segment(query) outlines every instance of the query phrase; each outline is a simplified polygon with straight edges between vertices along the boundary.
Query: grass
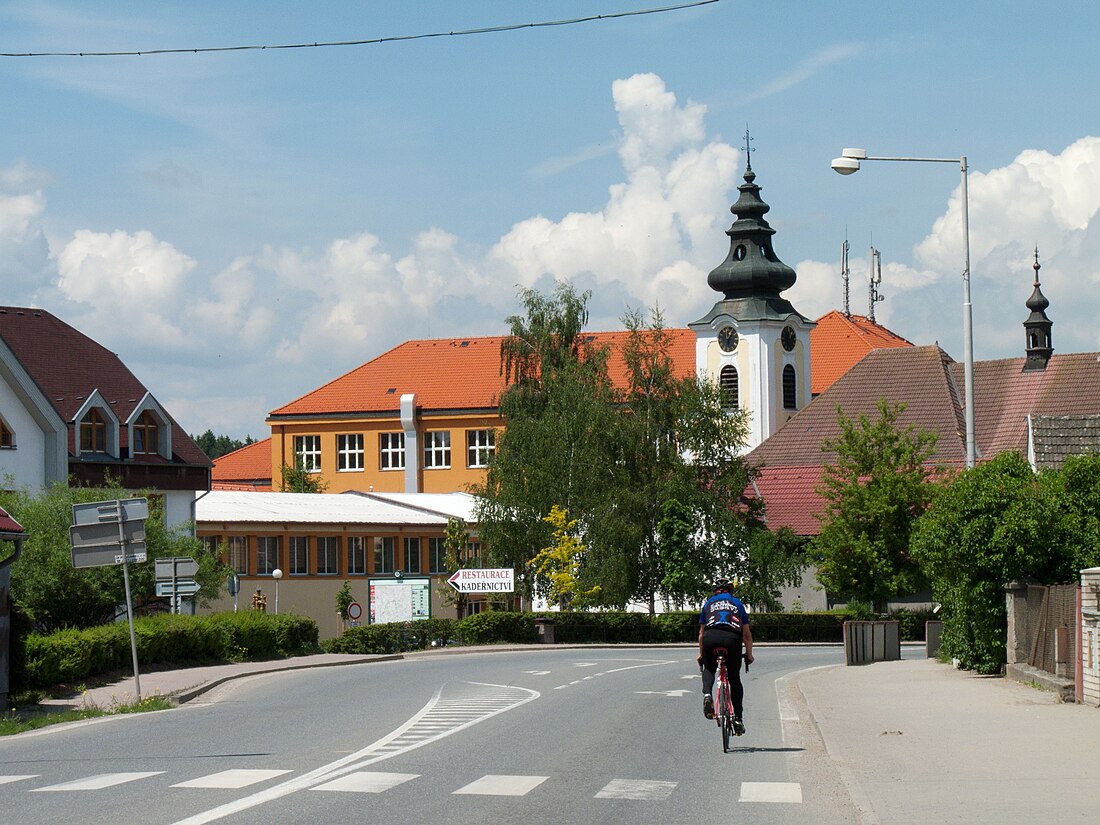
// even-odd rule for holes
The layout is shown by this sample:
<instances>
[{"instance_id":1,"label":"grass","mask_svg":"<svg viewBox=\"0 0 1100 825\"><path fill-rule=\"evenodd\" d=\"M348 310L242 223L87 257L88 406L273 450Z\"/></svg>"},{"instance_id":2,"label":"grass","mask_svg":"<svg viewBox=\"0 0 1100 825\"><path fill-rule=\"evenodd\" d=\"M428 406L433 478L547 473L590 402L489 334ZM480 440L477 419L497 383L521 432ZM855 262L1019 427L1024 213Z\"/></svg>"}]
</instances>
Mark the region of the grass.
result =
<instances>
[{"instance_id":1,"label":"grass","mask_svg":"<svg viewBox=\"0 0 1100 825\"><path fill-rule=\"evenodd\" d=\"M106 709L90 703L81 708L52 711L46 711L36 704L24 705L20 707L12 707L9 712L0 715L0 736L12 735L42 728L52 725L112 715L148 712L169 709L175 704L163 696L157 694L140 700L126 703L114 702Z\"/></svg>"}]
</instances>

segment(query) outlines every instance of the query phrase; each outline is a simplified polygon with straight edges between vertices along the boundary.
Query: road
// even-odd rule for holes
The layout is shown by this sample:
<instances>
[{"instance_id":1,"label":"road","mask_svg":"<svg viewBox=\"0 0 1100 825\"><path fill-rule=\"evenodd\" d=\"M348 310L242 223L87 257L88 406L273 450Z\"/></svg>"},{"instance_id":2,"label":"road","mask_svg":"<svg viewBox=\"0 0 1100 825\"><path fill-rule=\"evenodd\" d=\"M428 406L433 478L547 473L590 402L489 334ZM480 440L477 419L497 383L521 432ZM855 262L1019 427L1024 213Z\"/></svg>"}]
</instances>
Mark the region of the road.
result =
<instances>
[{"instance_id":1,"label":"road","mask_svg":"<svg viewBox=\"0 0 1100 825\"><path fill-rule=\"evenodd\" d=\"M415 656L399 661L267 675L230 683L178 709L63 726L0 741L0 824L158 822L172 825L372 822L377 823L481 822L554 823L688 823L751 820L755 823L854 823L852 805L793 706L783 698L787 673L843 661L839 647L761 648L746 681L746 734L731 754L722 754L719 729L702 717L698 673L692 648L535 649L521 652Z\"/></svg>"}]
</instances>

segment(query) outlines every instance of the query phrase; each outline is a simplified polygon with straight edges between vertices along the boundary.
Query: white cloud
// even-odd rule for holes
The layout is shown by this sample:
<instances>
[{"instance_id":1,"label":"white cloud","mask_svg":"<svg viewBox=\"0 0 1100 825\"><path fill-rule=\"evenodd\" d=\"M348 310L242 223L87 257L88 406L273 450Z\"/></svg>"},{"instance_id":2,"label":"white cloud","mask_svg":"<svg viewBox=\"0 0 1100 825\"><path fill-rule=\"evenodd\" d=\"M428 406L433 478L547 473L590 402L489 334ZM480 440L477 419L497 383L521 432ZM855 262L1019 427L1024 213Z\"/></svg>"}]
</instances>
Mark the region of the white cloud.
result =
<instances>
[{"instance_id":1,"label":"white cloud","mask_svg":"<svg viewBox=\"0 0 1100 825\"><path fill-rule=\"evenodd\" d=\"M745 103L757 101L785 91L809 79L830 66L857 56L865 51L864 43L838 43L817 50L804 59L790 71L780 76L751 94L745 99Z\"/></svg>"}]
</instances>

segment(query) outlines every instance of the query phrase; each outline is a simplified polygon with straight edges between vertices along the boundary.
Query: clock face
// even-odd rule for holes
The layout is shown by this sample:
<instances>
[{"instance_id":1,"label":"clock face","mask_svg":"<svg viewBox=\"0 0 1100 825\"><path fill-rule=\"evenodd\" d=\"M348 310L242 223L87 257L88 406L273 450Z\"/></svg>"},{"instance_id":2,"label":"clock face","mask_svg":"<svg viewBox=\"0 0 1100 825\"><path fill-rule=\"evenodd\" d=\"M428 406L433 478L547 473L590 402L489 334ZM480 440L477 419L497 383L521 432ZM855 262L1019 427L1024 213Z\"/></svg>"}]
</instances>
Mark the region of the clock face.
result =
<instances>
[{"instance_id":1,"label":"clock face","mask_svg":"<svg viewBox=\"0 0 1100 825\"><path fill-rule=\"evenodd\" d=\"M786 326L781 333L781 343L784 349L789 352L793 350L796 342L796 333L792 326Z\"/></svg>"},{"instance_id":2,"label":"clock face","mask_svg":"<svg viewBox=\"0 0 1100 825\"><path fill-rule=\"evenodd\" d=\"M738 339L738 333L732 326L725 326L719 330L717 338L720 348L725 352L731 352L737 347Z\"/></svg>"}]
</instances>

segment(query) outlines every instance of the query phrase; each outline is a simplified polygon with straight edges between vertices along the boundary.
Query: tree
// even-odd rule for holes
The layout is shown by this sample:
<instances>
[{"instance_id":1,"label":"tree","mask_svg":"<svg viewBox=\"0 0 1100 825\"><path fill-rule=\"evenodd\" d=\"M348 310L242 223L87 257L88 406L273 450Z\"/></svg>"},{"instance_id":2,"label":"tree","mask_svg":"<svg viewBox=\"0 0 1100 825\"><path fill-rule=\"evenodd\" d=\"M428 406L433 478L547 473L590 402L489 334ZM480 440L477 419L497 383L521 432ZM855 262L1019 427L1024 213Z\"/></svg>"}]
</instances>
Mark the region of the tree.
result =
<instances>
[{"instance_id":1,"label":"tree","mask_svg":"<svg viewBox=\"0 0 1100 825\"><path fill-rule=\"evenodd\" d=\"M806 540L798 536L788 526L773 531L762 525L750 530L748 546L741 567L737 595L755 609L765 611L780 611L783 607L780 598L782 587L800 585L803 573L810 563L806 551Z\"/></svg>"},{"instance_id":2,"label":"tree","mask_svg":"<svg viewBox=\"0 0 1100 825\"><path fill-rule=\"evenodd\" d=\"M871 603L877 612L884 612L888 598L918 592L926 586L926 578L909 552L909 538L914 523L928 505L931 493L927 463L934 451L937 436L931 431L918 431L913 425L899 430L898 421L906 406L902 403L890 404L884 398L877 403L878 417L873 421L866 415L849 420L838 407L839 438L822 443L823 451L836 453L835 463L824 468L820 492L827 504L820 532L812 546L819 560L818 578L833 598L859 600Z\"/></svg>"},{"instance_id":3,"label":"tree","mask_svg":"<svg viewBox=\"0 0 1100 825\"><path fill-rule=\"evenodd\" d=\"M472 567L474 562L469 553L470 537L465 520L458 518L449 518L444 535L443 543L445 559L445 569L451 573ZM464 618L468 599L465 594L456 590L446 581L441 581L437 588L437 592L444 604L455 606L458 618Z\"/></svg>"},{"instance_id":4,"label":"tree","mask_svg":"<svg viewBox=\"0 0 1100 825\"><path fill-rule=\"evenodd\" d=\"M336 610L342 622L348 621L349 615L348 613L350 606L354 601L349 580L345 581L340 591L336 594L335 601Z\"/></svg>"},{"instance_id":5,"label":"tree","mask_svg":"<svg viewBox=\"0 0 1100 825\"><path fill-rule=\"evenodd\" d=\"M580 583L579 574L586 549L583 543L577 535L577 520L569 520L567 510L555 505L544 519L553 529L553 539L550 545L540 550L528 564L536 571L537 580L545 582L545 590L542 594L551 602L557 602L561 610L569 610L575 607L584 607L596 601L601 588L598 584L586 589Z\"/></svg>"},{"instance_id":6,"label":"tree","mask_svg":"<svg viewBox=\"0 0 1100 825\"><path fill-rule=\"evenodd\" d=\"M313 472L306 469L301 459L297 458L293 469L285 464L280 465L283 492L304 493L323 493L328 489L328 484L319 473Z\"/></svg>"},{"instance_id":7,"label":"tree","mask_svg":"<svg viewBox=\"0 0 1100 825\"><path fill-rule=\"evenodd\" d=\"M191 436L196 445L212 460L256 442L249 434L244 441L233 439L225 435L216 435L209 429L199 436Z\"/></svg>"},{"instance_id":8,"label":"tree","mask_svg":"<svg viewBox=\"0 0 1100 825\"><path fill-rule=\"evenodd\" d=\"M660 568L663 574L660 584L661 590L681 609L686 602L697 602L707 595L713 572L697 552L694 537L696 529L690 509L675 499L669 499L662 504L662 517L657 526L657 537Z\"/></svg>"},{"instance_id":9,"label":"tree","mask_svg":"<svg viewBox=\"0 0 1100 825\"><path fill-rule=\"evenodd\" d=\"M125 490L116 485L103 488L71 488L63 483L56 483L35 495L26 490L0 494L0 504L25 527L27 534L22 555L12 568L11 596L14 603L31 621L36 630L48 632L65 627L86 627L112 621L119 605L126 603L121 566L73 569L69 530L72 520L72 504L146 496L150 498L150 514L145 525L148 562L129 565L132 597L137 611L159 601L155 594L154 559L161 557L190 557L199 561L200 602L205 603L216 597L224 583L228 569L195 538L182 529L167 529L160 503L154 492Z\"/></svg>"}]
</instances>

